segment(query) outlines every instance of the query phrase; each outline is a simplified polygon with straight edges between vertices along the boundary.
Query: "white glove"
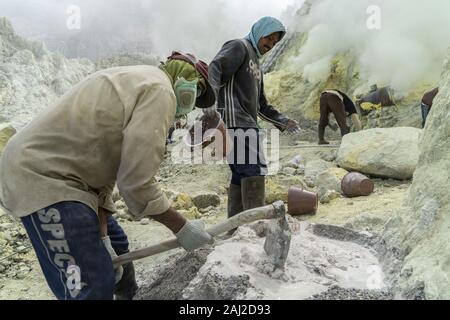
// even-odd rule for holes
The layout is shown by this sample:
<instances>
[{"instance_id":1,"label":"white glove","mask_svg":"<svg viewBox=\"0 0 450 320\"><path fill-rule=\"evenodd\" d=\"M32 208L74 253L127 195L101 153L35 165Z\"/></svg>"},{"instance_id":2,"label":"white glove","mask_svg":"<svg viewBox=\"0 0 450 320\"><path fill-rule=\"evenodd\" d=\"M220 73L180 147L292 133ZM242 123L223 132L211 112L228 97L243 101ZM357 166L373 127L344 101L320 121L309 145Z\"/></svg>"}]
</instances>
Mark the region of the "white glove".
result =
<instances>
[{"instance_id":1,"label":"white glove","mask_svg":"<svg viewBox=\"0 0 450 320\"><path fill-rule=\"evenodd\" d=\"M112 247L111 242L109 236L107 236L101 239L111 257L111 259L118 257L118 256ZM120 266L116 268L115 269L115 283L117 284L121 279L123 275L123 268L124 267Z\"/></svg>"},{"instance_id":2,"label":"white glove","mask_svg":"<svg viewBox=\"0 0 450 320\"><path fill-rule=\"evenodd\" d=\"M297 121L290 119L289 120L287 123L287 129L286 127L287 132L294 134L300 133L301 131L301 130Z\"/></svg>"},{"instance_id":3,"label":"white glove","mask_svg":"<svg viewBox=\"0 0 450 320\"><path fill-rule=\"evenodd\" d=\"M199 220L191 220L193 221L188 220L178 233L175 234L178 241L185 250L190 252L195 250L205 245L214 243L214 240L211 235L206 232L204 227L204 223Z\"/></svg>"}]
</instances>

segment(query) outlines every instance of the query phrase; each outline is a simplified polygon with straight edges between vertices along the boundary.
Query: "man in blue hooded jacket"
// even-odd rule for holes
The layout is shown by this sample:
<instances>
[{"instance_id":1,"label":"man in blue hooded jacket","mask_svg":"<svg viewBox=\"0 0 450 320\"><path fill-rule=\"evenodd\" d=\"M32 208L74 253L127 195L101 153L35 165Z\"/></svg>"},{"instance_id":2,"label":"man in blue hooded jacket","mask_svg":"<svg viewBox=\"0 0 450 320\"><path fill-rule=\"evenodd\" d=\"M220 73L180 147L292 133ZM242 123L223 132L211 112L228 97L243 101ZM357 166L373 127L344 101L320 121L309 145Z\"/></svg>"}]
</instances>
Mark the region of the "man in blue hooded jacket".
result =
<instances>
[{"instance_id":1,"label":"man in blue hooded jacket","mask_svg":"<svg viewBox=\"0 0 450 320\"><path fill-rule=\"evenodd\" d=\"M263 74L260 68L259 59L273 48L286 34L285 28L281 22L271 17L264 17L254 24L250 33L247 37L226 42L209 66L209 80L217 98L217 107L233 138L234 146L234 151L228 160L232 173L228 202L228 218L242 211L265 205L265 176L267 172L267 167L265 163L258 123L258 116L275 125L280 131L298 132L299 128L297 122L290 119L278 112L273 106L269 105L264 92Z\"/></svg>"}]
</instances>

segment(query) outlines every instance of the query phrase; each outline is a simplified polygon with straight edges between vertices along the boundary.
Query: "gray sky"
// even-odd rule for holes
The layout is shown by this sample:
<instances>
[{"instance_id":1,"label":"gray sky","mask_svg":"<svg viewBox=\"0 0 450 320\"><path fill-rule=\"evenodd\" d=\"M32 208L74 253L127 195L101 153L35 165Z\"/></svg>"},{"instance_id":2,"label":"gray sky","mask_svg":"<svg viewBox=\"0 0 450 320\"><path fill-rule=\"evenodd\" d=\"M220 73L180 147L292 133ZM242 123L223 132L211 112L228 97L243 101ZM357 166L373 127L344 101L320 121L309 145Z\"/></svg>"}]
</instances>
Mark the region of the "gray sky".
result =
<instances>
[{"instance_id":1,"label":"gray sky","mask_svg":"<svg viewBox=\"0 0 450 320\"><path fill-rule=\"evenodd\" d=\"M116 52L127 52L150 51L155 54L165 56L175 49L189 51L204 59L211 59L225 41L234 38L245 36L254 22L262 16L270 15L282 19L287 7L294 4L299 5L303 0L193 0L189 1L177 0L13 0L0 0L0 15L10 18L17 32L24 36L45 41L51 50L57 49L70 56L88 55L92 58L106 54L112 50ZM68 30L67 21L74 16L67 12L70 5L77 5L80 9L80 29ZM287 10L288 14L294 10Z\"/></svg>"}]
</instances>

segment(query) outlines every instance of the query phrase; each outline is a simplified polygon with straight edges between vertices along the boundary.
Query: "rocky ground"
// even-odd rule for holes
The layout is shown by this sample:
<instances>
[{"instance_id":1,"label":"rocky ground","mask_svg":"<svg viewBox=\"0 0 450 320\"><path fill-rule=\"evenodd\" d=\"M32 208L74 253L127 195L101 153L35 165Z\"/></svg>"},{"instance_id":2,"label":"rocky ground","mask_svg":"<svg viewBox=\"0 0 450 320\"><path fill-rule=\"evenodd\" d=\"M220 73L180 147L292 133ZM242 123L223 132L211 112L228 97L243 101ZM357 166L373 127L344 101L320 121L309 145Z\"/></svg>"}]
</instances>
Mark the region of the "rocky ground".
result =
<instances>
[{"instance_id":1,"label":"rocky ground","mask_svg":"<svg viewBox=\"0 0 450 320\"><path fill-rule=\"evenodd\" d=\"M388 291L365 290L351 289L345 289L338 286L333 286L325 292L320 294L314 295L307 300L390 300L394 299L394 295Z\"/></svg>"},{"instance_id":2,"label":"rocky ground","mask_svg":"<svg viewBox=\"0 0 450 320\"><path fill-rule=\"evenodd\" d=\"M162 168L158 178L172 200L175 207L189 218L203 219L208 226L226 218L226 197L229 174L227 166L173 165L169 156ZM409 186L409 182L389 179L374 179L375 191L371 196L349 199L335 191L329 199L322 197L317 215L299 216L292 219L298 223L310 223L324 225L335 225L377 235L381 233L386 222L400 207L405 193ZM1 214L0 222L0 299L54 299L46 285L35 256L21 224L7 215ZM314 176L319 170L315 170L307 164L321 165L325 158L329 166L334 167L337 150L338 141L332 141L331 147L321 147L311 141L305 141L302 137L313 137L313 132L309 131L298 137L282 135L280 152L281 166L279 174L267 178L267 201L286 200L287 189L291 186L303 186L312 191L325 194L323 187L314 183ZM182 249L140 260L136 264L139 285L144 288L138 297L143 298L181 298L173 294L195 277L200 268L206 263L208 251L186 258ZM132 222L122 201L116 194L116 203L119 209L115 216L128 234L132 250L154 244L171 237L171 233L164 227L148 219ZM344 288L333 281L319 290L311 290L310 298L317 299L333 298L334 294L336 299L385 298L391 297L390 293L368 291L363 288ZM219 293L211 293L211 287L199 286L211 294L208 298L236 298L239 292L243 298L251 293L251 277L234 275L230 283L234 283L236 290L223 290ZM167 264L167 261L175 262L183 275L189 274L188 270L192 271L191 277L183 276L181 282L172 281L172 290L162 290L161 282L166 283L170 277L159 277L165 274L172 274L169 269L161 270L160 265ZM213 273L209 273L210 283L222 283L224 279ZM185 298L206 298L192 293ZM259 294L252 298L264 298L260 289ZM376 250L374 245L371 249L375 258ZM349 239L337 239L345 241L349 243Z\"/></svg>"},{"instance_id":3,"label":"rocky ground","mask_svg":"<svg viewBox=\"0 0 450 320\"><path fill-rule=\"evenodd\" d=\"M293 234L290 261L284 273L264 273L265 268L253 269L253 265L264 265L261 237L244 227L231 239L219 238L215 249L205 249L193 254L186 254L180 249L136 262L137 277L142 289L136 298L142 299L251 299L281 298L286 299L387 299L401 296L389 290L389 282L384 284L382 290L367 290L364 285L368 280L365 270L370 266L381 267L381 252L388 250L380 240L387 222L399 212L411 181L374 178L375 190L370 196L348 199L341 194L340 181L347 171L337 166L351 168L354 159L351 150L346 154L338 154L340 133L327 129L326 138L332 143L328 146L317 146L317 122L313 121L316 111L318 93L323 87L313 87L282 68L266 78L269 100L300 122L303 130L298 136L282 134L279 149L273 139L268 154L280 159L279 167L271 165L266 187L266 202L287 201L287 193L290 186L303 187L318 194L320 199L319 211L314 215L296 216L290 220L291 227L302 232ZM43 45L18 37L6 19L0 19L0 54L4 67L0 72L0 103L3 107L0 122L9 122L19 129L40 110L50 104L86 75L105 67L142 63L155 64L156 58L140 55L126 55L93 63L87 60L69 60L60 55L51 53ZM169 152L157 178L177 209L189 219L201 219L209 226L226 219L227 190L230 177L227 164L199 165L174 164ZM24 230L19 221L0 212L0 299L53 299ZM114 215L129 235L131 251L151 245L173 236L166 228L151 220L132 221L118 192L114 197L119 211ZM413 103L407 102L401 109L383 109L380 114L373 113L363 120L366 129L373 127L416 126L420 123L419 108ZM355 87L351 54L336 57L337 77L322 85L331 88L343 83ZM366 149L386 159L384 150L376 150L381 144L372 139L369 132L358 140L372 142ZM0 145L4 146L11 133L7 126L0 129ZM407 163L396 163L409 179L415 169ZM399 274L398 265L388 259L389 269L388 279L393 274ZM409 297L422 297L423 286L412 287ZM226 257L235 264L221 264L221 257L230 252L236 255ZM403 147L405 158L409 158L411 148ZM380 168L364 168L368 172L378 172ZM400 152L394 140L391 150ZM169 151L173 151L177 145L169 146ZM258 283L270 284L262 288ZM415 151L412 163L418 156Z\"/></svg>"},{"instance_id":4,"label":"rocky ground","mask_svg":"<svg viewBox=\"0 0 450 320\"><path fill-rule=\"evenodd\" d=\"M289 220L292 227L301 233L294 233L290 260L284 273L266 273L256 267L264 261L261 251L261 237L251 229L243 228L232 239L218 238L216 249L210 248L189 254L179 249L135 262L140 287L138 299L193 299L200 298L223 299L273 298L310 299L435 299L449 298L450 287L449 232L450 228L449 209L449 113L450 57L445 64L439 93L424 130L366 130L373 128L420 127L421 119L418 102L425 91L436 84L421 84L394 107L371 113L361 120L365 130L353 140L345 138L340 149L339 133L327 129L326 136L331 146L318 146L316 131L320 93L325 89L340 88L352 95L368 91L370 83L361 77L357 56L353 49L337 53L331 61L331 71L327 79L318 84L309 81L292 63L292 57L297 56L308 38L308 32L294 34L291 43L277 60L275 71L265 76L265 90L269 101L281 111L299 121L304 131L298 136L282 135L279 158L281 165L273 175L268 176L266 202L286 201L289 186L303 187L320 195L320 207L315 215L296 216ZM86 59L72 60L48 51L42 43L27 40L17 35L7 19L0 17L0 123L9 123L19 130L38 112L53 102L82 78L98 69L125 64L158 63L153 57L125 55L95 63ZM229 172L227 165L174 165L169 155L157 177L179 211L190 219L201 219L209 226L226 219L227 191ZM21 223L0 211L0 299L53 299ZM132 221L120 196L116 194L117 218L129 236L131 251L148 246L173 236L166 228L151 220ZM339 182L350 169L374 174L393 166L395 171L383 171L390 179L372 177L376 189L370 196L349 199L341 195ZM368 276L364 271L368 264L385 272L377 275L385 280L381 289L374 289ZM10 136L8 124L0 129L0 151ZM233 263L221 263L220 252ZM299 12L301 21L310 9ZM268 287L257 286L261 283L270 283ZM352 261L347 266L343 261ZM396 180L391 177L409 180Z\"/></svg>"}]
</instances>

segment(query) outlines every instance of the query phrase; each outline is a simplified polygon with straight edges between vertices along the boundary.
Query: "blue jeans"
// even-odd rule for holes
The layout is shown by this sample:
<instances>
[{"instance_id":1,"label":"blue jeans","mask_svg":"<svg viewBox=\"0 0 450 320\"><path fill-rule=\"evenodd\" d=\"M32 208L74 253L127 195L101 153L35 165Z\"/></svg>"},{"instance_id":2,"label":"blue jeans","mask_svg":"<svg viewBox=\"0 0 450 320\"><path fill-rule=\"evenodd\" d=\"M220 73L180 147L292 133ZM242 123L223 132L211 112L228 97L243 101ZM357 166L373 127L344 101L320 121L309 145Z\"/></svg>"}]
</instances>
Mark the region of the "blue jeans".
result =
<instances>
[{"instance_id":1,"label":"blue jeans","mask_svg":"<svg viewBox=\"0 0 450 320\"><path fill-rule=\"evenodd\" d=\"M240 186L242 179L258 176L265 176L267 173L267 166L264 154L263 145L263 137L261 133L258 129L250 128L233 128L228 131L233 140L233 149L228 158L228 162L232 173L231 184Z\"/></svg>"},{"instance_id":2,"label":"blue jeans","mask_svg":"<svg viewBox=\"0 0 450 320\"><path fill-rule=\"evenodd\" d=\"M109 300L113 299L115 280L112 260L101 239L99 221L96 213L85 204L77 202L61 202L38 211L21 219L24 225L32 244L47 282L57 299L64 300ZM128 240L123 230L113 218L108 216L108 233L113 247L118 255L128 252Z\"/></svg>"},{"instance_id":3,"label":"blue jeans","mask_svg":"<svg viewBox=\"0 0 450 320\"><path fill-rule=\"evenodd\" d=\"M426 120L431 109L432 108L423 103L421 103L422 122L422 128L426 127L425 126Z\"/></svg>"}]
</instances>

